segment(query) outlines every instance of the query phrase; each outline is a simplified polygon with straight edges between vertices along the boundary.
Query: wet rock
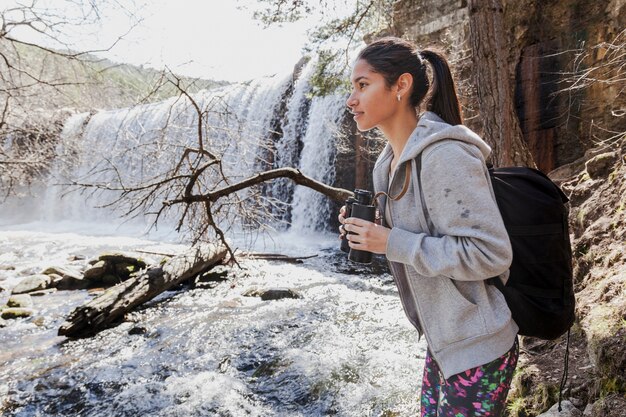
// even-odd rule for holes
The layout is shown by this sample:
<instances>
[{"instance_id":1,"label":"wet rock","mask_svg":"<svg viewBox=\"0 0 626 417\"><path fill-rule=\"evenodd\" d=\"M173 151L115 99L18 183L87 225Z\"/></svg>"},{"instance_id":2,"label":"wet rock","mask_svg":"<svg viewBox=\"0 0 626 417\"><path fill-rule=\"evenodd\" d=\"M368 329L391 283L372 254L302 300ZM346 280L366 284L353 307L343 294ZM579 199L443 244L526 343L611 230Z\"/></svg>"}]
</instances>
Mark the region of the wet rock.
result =
<instances>
[{"instance_id":1,"label":"wet rock","mask_svg":"<svg viewBox=\"0 0 626 417\"><path fill-rule=\"evenodd\" d=\"M43 270L42 274L48 275L55 274L60 276L63 278L70 278L76 280L82 280L83 276L81 272L73 268L65 267L53 266Z\"/></svg>"},{"instance_id":2,"label":"wet rock","mask_svg":"<svg viewBox=\"0 0 626 417\"><path fill-rule=\"evenodd\" d=\"M0 265L0 270L11 270L9 271L15 270L15 267L11 265Z\"/></svg>"},{"instance_id":3,"label":"wet rock","mask_svg":"<svg viewBox=\"0 0 626 417\"><path fill-rule=\"evenodd\" d=\"M39 327L45 327L46 321L46 317L42 316L38 316L32 320L32 323Z\"/></svg>"},{"instance_id":4,"label":"wet rock","mask_svg":"<svg viewBox=\"0 0 626 417\"><path fill-rule=\"evenodd\" d=\"M13 307L32 308L33 306L33 302L30 295L26 294L20 294L18 295L12 295L7 302L7 306L9 307Z\"/></svg>"},{"instance_id":5,"label":"wet rock","mask_svg":"<svg viewBox=\"0 0 626 417\"><path fill-rule=\"evenodd\" d=\"M60 290L77 290L86 289L90 287L90 281L86 280L82 276L78 277L70 276L65 276L56 284L56 288Z\"/></svg>"},{"instance_id":6,"label":"wet rock","mask_svg":"<svg viewBox=\"0 0 626 417\"><path fill-rule=\"evenodd\" d=\"M562 411L560 413L558 410L558 403L553 405L547 412L541 414L536 417L582 417L583 413L578 409L568 400L565 400L561 402Z\"/></svg>"},{"instance_id":7,"label":"wet rock","mask_svg":"<svg viewBox=\"0 0 626 417\"><path fill-rule=\"evenodd\" d=\"M260 297L263 301L284 299L286 298L297 299L301 298L301 295L295 291L291 289L285 288L275 288L271 289L260 290L254 289L246 291L243 295L249 297Z\"/></svg>"},{"instance_id":8,"label":"wet rock","mask_svg":"<svg viewBox=\"0 0 626 417\"><path fill-rule=\"evenodd\" d=\"M140 335L145 334L147 333L147 329L145 327L141 326L136 326L132 328L128 331L129 336L130 335Z\"/></svg>"},{"instance_id":9,"label":"wet rock","mask_svg":"<svg viewBox=\"0 0 626 417\"><path fill-rule=\"evenodd\" d=\"M100 255L98 259L101 261L108 261L114 264L124 263L131 264L136 266L140 269L145 268L147 265L142 259L137 257L130 254L121 253L115 252L117 253L107 253Z\"/></svg>"},{"instance_id":10,"label":"wet rock","mask_svg":"<svg viewBox=\"0 0 626 417\"><path fill-rule=\"evenodd\" d=\"M41 274L37 274L25 278L12 289L12 294L22 294L45 289L49 287L52 282L51 278L47 275Z\"/></svg>"},{"instance_id":11,"label":"wet rock","mask_svg":"<svg viewBox=\"0 0 626 417\"><path fill-rule=\"evenodd\" d=\"M4 319L0 318L0 328L3 328L7 326L8 324Z\"/></svg>"},{"instance_id":12,"label":"wet rock","mask_svg":"<svg viewBox=\"0 0 626 417\"><path fill-rule=\"evenodd\" d=\"M68 258L68 261L76 261L85 260L86 258L84 255L76 254L72 255L71 254Z\"/></svg>"},{"instance_id":13,"label":"wet rock","mask_svg":"<svg viewBox=\"0 0 626 417\"><path fill-rule=\"evenodd\" d=\"M34 314L34 310L27 308L14 308L7 308L1 311L1 319L7 319L24 318L29 317Z\"/></svg>"},{"instance_id":14,"label":"wet rock","mask_svg":"<svg viewBox=\"0 0 626 417\"><path fill-rule=\"evenodd\" d=\"M90 267L84 271L84 279L91 281L99 281L111 268L111 263L102 260L97 262Z\"/></svg>"}]
</instances>

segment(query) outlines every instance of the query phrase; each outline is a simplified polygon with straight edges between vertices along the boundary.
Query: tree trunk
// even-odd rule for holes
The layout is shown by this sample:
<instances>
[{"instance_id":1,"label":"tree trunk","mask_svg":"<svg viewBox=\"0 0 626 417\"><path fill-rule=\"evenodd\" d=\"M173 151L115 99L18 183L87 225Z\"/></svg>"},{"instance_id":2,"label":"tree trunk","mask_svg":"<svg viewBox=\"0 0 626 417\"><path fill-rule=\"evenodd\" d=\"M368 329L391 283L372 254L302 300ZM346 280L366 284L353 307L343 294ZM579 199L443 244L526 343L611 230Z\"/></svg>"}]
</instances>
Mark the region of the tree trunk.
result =
<instances>
[{"instance_id":1,"label":"tree trunk","mask_svg":"<svg viewBox=\"0 0 626 417\"><path fill-rule=\"evenodd\" d=\"M525 144L513 103L513 90L511 86L508 69L507 39L508 35L504 30L502 0L468 0L470 30L470 38L472 51L474 72L478 95L479 108L483 123L485 140L489 143L493 150L493 165L498 166L535 166L533 158Z\"/></svg>"},{"instance_id":2,"label":"tree trunk","mask_svg":"<svg viewBox=\"0 0 626 417\"><path fill-rule=\"evenodd\" d=\"M138 277L130 279L110 288L102 294L84 305L73 310L58 331L59 336L80 337L92 335L107 327L138 306L150 300L161 293L198 274L209 269L226 256L227 249L221 246L209 245L194 247L182 254L174 257L162 267L151 268Z\"/></svg>"}]
</instances>

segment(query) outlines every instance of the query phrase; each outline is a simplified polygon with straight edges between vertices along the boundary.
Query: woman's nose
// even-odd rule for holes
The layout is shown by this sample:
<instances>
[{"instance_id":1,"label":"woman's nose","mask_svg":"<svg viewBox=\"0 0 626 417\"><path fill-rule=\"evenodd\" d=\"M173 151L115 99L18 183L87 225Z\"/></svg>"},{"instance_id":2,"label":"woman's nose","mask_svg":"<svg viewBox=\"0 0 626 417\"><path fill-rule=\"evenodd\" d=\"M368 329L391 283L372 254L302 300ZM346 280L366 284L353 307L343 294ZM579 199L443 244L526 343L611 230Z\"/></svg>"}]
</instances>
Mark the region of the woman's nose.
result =
<instances>
[{"instance_id":1,"label":"woman's nose","mask_svg":"<svg viewBox=\"0 0 626 417\"><path fill-rule=\"evenodd\" d=\"M348 98L346 102L347 107L350 109L356 104L356 100L353 96L353 94L351 94Z\"/></svg>"}]
</instances>

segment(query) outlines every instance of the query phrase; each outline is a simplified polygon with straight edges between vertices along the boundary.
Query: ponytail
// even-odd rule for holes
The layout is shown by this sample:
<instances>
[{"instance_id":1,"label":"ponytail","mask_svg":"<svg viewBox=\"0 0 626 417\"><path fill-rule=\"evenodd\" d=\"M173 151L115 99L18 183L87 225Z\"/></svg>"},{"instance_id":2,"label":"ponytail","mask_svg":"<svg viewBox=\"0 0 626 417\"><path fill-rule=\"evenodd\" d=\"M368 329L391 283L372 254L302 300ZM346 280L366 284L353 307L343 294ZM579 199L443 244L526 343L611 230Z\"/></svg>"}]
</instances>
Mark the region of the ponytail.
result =
<instances>
[{"instance_id":1,"label":"ponytail","mask_svg":"<svg viewBox=\"0 0 626 417\"><path fill-rule=\"evenodd\" d=\"M403 39L394 37L385 37L371 43L360 52L357 59L364 59L377 72L383 76L388 87L392 86L404 72L413 76L413 88L410 98L411 105L418 109L426 102L426 109L438 114L446 123L453 125L462 124L461 107L457 95L455 86L447 60L440 52L427 49L421 52L417 51L415 45ZM432 88L428 79L426 62L430 63L433 71L433 82Z\"/></svg>"},{"instance_id":2,"label":"ponytail","mask_svg":"<svg viewBox=\"0 0 626 417\"><path fill-rule=\"evenodd\" d=\"M454 81L446 58L439 52L427 49L420 52L421 57L429 62L433 71L433 83L427 105L427 109L437 114L447 123L453 125L462 124L461 107L458 98Z\"/></svg>"}]
</instances>

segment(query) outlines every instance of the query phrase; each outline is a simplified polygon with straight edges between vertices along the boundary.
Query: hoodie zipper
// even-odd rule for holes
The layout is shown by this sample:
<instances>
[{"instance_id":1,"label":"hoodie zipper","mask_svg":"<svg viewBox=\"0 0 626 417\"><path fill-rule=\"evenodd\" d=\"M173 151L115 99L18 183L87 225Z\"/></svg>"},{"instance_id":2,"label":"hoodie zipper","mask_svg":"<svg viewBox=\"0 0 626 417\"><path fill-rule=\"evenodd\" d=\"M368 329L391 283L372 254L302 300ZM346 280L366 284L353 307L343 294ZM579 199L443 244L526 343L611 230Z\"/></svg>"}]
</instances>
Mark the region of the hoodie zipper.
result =
<instances>
[{"instance_id":1,"label":"hoodie zipper","mask_svg":"<svg viewBox=\"0 0 626 417\"><path fill-rule=\"evenodd\" d=\"M421 339L423 334L426 339L428 347L431 343L428 336L421 325L421 320L418 307L416 301L415 309L416 321L409 315L402 299L402 293L411 295L410 299L414 299L410 290L409 290L397 280L395 274L393 273L396 269L392 263L388 262L389 265L392 270L392 276L400 292L401 298L401 304L406 316L418 331L418 343ZM436 364L439 371L440 380L445 380L445 376L433 351L430 349L430 354L432 359ZM391 222L390 226L393 227L393 221L391 203L386 199L385 207L389 212L389 218ZM392 176L389 181L388 190L390 192L393 180L395 179L399 164L397 164ZM406 270L404 276L407 276Z\"/></svg>"},{"instance_id":2,"label":"hoodie zipper","mask_svg":"<svg viewBox=\"0 0 626 417\"><path fill-rule=\"evenodd\" d=\"M421 338L423 333L420 317L416 307L415 312L417 316L417 320L415 320L409 315L401 297L401 304L405 313L409 320L414 326L418 331L418 342ZM392 273L395 282L400 291L400 294L411 294L411 290L410 292L402 282L401 284L397 278L396 280L396 274ZM389 218L391 222L390 226L393 228L393 221L391 204L388 198L384 201L386 201L386 208L389 212ZM388 191L390 191L393 181L396 177L396 173L398 172L398 168L400 164L397 164L393 173L389 181ZM389 261L389 265L393 272L397 268Z\"/></svg>"}]
</instances>

